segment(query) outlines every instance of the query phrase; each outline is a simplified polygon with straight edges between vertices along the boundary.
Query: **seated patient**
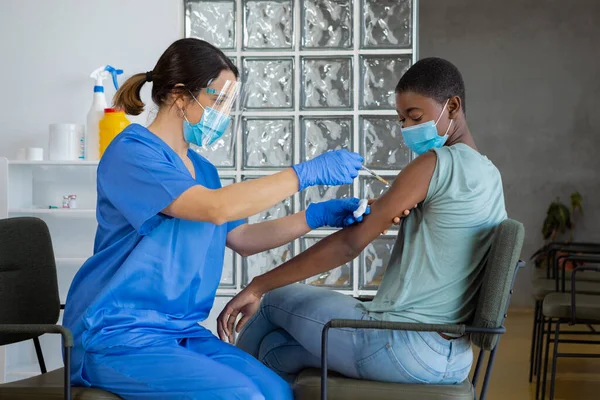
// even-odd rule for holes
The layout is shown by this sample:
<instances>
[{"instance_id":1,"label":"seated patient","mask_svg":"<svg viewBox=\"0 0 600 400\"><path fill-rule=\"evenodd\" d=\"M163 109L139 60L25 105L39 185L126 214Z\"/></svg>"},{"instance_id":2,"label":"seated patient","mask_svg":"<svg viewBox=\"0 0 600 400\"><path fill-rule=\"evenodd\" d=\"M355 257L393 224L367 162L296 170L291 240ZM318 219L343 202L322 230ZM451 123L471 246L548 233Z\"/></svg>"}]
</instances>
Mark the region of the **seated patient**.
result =
<instances>
[{"instance_id":1,"label":"seated patient","mask_svg":"<svg viewBox=\"0 0 600 400\"><path fill-rule=\"evenodd\" d=\"M400 80L396 88L396 104L405 144L419 156L401 171L389 190L371 206L371 213L362 223L335 233L279 267L257 278L228 304L218 320L220 337L231 341L235 318L241 313L243 317L235 328L243 328L236 344L291 382L300 370L320 366L320 339L323 325L334 318L446 324L466 323L471 319L495 227L507 217L500 174L492 162L478 152L467 125L465 115L465 90L461 73L450 62L437 58L428 58L415 63ZM469 336L455 337L436 333L349 329L335 329L330 332L329 367L349 377L381 381L404 383L458 384L468 376L473 357ZM373 301L365 303L327 289L298 284L290 285L344 264L359 256L365 247L389 227L394 217L418 203L402 225L381 285Z\"/></svg>"}]
</instances>

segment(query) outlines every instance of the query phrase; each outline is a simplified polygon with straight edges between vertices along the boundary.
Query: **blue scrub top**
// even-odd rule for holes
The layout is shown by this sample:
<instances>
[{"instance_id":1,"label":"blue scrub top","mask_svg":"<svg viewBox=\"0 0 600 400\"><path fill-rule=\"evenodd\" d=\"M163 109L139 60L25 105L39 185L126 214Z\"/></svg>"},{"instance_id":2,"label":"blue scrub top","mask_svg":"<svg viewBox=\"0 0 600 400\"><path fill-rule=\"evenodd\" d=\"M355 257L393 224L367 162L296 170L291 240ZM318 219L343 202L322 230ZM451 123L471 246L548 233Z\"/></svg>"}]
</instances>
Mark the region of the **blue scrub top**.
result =
<instances>
[{"instance_id":1,"label":"blue scrub top","mask_svg":"<svg viewBox=\"0 0 600 400\"><path fill-rule=\"evenodd\" d=\"M213 304L222 271L227 233L244 222L237 221L218 226L207 222L195 222L169 217L160 212L187 189L198 184L211 189L219 189L221 185L216 168L206 159L191 150L187 153L195 166L196 180L192 177L181 159L169 146L143 126L132 124L113 140L99 163L97 178L97 215L98 225L93 256L78 271L69 290L63 322L74 333L75 347L73 355L74 371L80 368L82 351L101 352L117 347L141 347L175 339L209 336L211 332L198 324L206 319Z\"/></svg>"}]
</instances>

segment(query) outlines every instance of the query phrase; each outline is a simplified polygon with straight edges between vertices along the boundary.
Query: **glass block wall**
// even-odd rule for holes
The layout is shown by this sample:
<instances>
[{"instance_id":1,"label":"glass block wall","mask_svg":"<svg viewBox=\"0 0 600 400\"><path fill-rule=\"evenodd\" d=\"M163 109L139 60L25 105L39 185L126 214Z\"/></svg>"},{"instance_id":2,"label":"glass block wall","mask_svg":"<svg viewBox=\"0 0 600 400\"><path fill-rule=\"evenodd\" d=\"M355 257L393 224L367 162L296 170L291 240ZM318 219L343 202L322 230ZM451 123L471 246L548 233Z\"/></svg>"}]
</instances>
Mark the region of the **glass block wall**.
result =
<instances>
[{"instance_id":1,"label":"glass block wall","mask_svg":"<svg viewBox=\"0 0 600 400\"><path fill-rule=\"evenodd\" d=\"M394 106L394 87L400 77L415 60L417 0L185 0L185 35L209 41L224 51L239 68L244 86L236 110L234 122L226 135L209 149L196 149L218 167L224 185L274 173L329 150L345 148L363 154L366 165L390 181L413 157L403 143ZM372 294L380 284L397 232L393 230L368 246L358 260L307 280L309 284L326 286L350 294ZM320 228L292 244L244 259L227 251L220 292L222 302L245 286L253 277L279 265L294 255L308 248L333 231ZM352 186L311 188L249 219L250 223L281 217L305 209L308 204L338 197L375 198L384 192L383 184L362 173Z\"/></svg>"}]
</instances>

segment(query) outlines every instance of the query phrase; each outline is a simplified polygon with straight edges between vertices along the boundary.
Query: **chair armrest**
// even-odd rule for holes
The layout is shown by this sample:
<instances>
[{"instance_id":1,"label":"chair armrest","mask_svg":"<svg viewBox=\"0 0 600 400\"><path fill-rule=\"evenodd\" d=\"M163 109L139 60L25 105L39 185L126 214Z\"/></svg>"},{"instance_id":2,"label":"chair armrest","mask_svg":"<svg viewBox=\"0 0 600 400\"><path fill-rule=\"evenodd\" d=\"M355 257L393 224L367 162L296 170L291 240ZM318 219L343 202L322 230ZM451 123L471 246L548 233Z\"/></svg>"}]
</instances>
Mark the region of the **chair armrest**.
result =
<instances>
[{"instance_id":1,"label":"chair armrest","mask_svg":"<svg viewBox=\"0 0 600 400\"><path fill-rule=\"evenodd\" d=\"M588 265L589 266L581 266L577 267L572 271L571 280L571 323L574 324L576 323L576 276L577 272L584 271L595 271L600 272L600 265L596 265L592 266ZM577 259L574 261L589 261L583 256L572 256ZM600 258L595 258L598 260L594 261L600 264Z\"/></svg>"},{"instance_id":2,"label":"chair armrest","mask_svg":"<svg viewBox=\"0 0 600 400\"><path fill-rule=\"evenodd\" d=\"M326 324L324 329L335 328L374 329L427 332L432 332L456 334L463 335L466 333L478 333L501 334L505 332L505 327L489 328L483 328L470 326L462 324L431 324L400 322L378 321L350 320L346 319L335 319Z\"/></svg>"},{"instance_id":3,"label":"chair armrest","mask_svg":"<svg viewBox=\"0 0 600 400\"><path fill-rule=\"evenodd\" d=\"M560 264L561 268L560 267L561 277L560 276L561 284L561 290L564 294L565 290L565 285L566 265L567 261L574 261L594 263L600 263L600 254L592 253L587 253L579 254L582 252L577 252L577 254L569 254L562 255L556 259L556 265ZM555 275L556 287L556 291L559 291L558 286L558 275Z\"/></svg>"},{"instance_id":4,"label":"chair armrest","mask_svg":"<svg viewBox=\"0 0 600 400\"><path fill-rule=\"evenodd\" d=\"M465 325L426 324L401 322L378 321L370 320L367 321L363 320L333 319L325 326L331 328L344 328L367 329L395 330L406 331L439 332L464 335L465 333Z\"/></svg>"},{"instance_id":5,"label":"chair armrest","mask_svg":"<svg viewBox=\"0 0 600 400\"><path fill-rule=\"evenodd\" d=\"M547 253L554 252L560 250L566 250L578 251L578 250L591 252L595 252L600 253L600 243L586 242L573 242L569 243L563 242L552 242L545 245L533 254L530 259L532 259L542 253Z\"/></svg>"},{"instance_id":6,"label":"chair armrest","mask_svg":"<svg viewBox=\"0 0 600 400\"><path fill-rule=\"evenodd\" d=\"M546 263L547 278L556 277L557 268L555 264L555 253L560 251L565 252L578 252L596 254L600 254L600 243L584 242L567 243L561 242L551 242L541 248L532 255L531 258L533 260L539 255L544 253L548 256L549 262ZM554 275L551 276L551 271Z\"/></svg>"},{"instance_id":7,"label":"chair armrest","mask_svg":"<svg viewBox=\"0 0 600 400\"><path fill-rule=\"evenodd\" d=\"M36 334L40 335L45 334L60 334L63 339L63 347L73 348L73 337L70 330L60 325L42 324L0 324L0 333L9 334L17 334L21 333L30 334Z\"/></svg>"},{"instance_id":8,"label":"chair armrest","mask_svg":"<svg viewBox=\"0 0 600 400\"><path fill-rule=\"evenodd\" d=\"M588 257L592 263L596 259L600 260L600 248L597 249L593 248L572 247L567 249L560 248L550 252L551 258L553 261L553 274L555 281L555 290L559 292L559 280L562 281L561 290L563 293L565 290L565 265L568 257L578 256L584 258L580 259L573 259L569 258L569 260L576 261L588 261ZM555 256L555 252L560 252L567 253L557 257ZM560 278L559 275L559 269L560 271Z\"/></svg>"},{"instance_id":9,"label":"chair armrest","mask_svg":"<svg viewBox=\"0 0 600 400\"><path fill-rule=\"evenodd\" d=\"M63 390L65 400L72 400L71 381L70 373L71 371L71 352L73 345L73 337L71 331L67 328L60 325L44 324L0 324L0 333L11 334L24 334L22 333L39 335L46 334L60 334L63 339L63 343L64 351L63 355L64 369L64 377Z\"/></svg>"},{"instance_id":10,"label":"chair armrest","mask_svg":"<svg viewBox=\"0 0 600 400\"><path fill-rule=\"evenodd\" d=\"M578 261L583 262L596 263L600 264L600 254L573 254L567 256L569 261Z\"/></svg>"},{"instance_id":11,"label":"chair armrest","mask_svg":"<svg viewBox=\"0 0 600 400\"><path fill-rule=\"evenodd\" d=\"M584 242L575 242L569 243L557 242L553 242L544 247L546 252L557 251L563 250L564 251L578 251L593 252L600 253L600 243Z\"/></svg>"}]
</instances>

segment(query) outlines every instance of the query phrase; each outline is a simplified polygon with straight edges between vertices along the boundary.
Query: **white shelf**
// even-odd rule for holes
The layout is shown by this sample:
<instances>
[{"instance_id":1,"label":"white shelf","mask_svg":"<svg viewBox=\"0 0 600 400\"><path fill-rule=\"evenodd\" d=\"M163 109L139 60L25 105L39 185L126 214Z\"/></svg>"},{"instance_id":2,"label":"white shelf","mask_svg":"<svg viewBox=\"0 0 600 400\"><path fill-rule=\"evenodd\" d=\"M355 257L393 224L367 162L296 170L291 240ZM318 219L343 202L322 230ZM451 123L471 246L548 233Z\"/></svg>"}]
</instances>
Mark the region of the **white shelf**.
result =
<instances>
[{"instance_id":1,"label":"white shelf","mask_svg":"<svg viewBox=\"0 0 600 400\"><path fill-rule=\"evenodd\" d=\"M11 371L7 373L7 374L9 378L9 381L13 381L10 378L11 377L17 378L14 380L17 380L29 378L35 376L39 375L42 373L39 371L35 371L25 370L19 371L11 370ZM38 368L39 370L39 365Z\"/></svg>"},{"instance_id":2,"label":"white shelf","mask_svg":"<svg viewBox=\"0 0 600 400\"><path fill-rule=\"evenodd\" d=\"M81 161L77 160L63 161L57 161L45 160L41 161L19 160L9 160L8 163L10 165L19 165L42 166L97 166L99 162L97 161L87 161L85 160Z\"/></svg>"},{"instance_id":3,"label":"white shelf","mask_svg":"<svg viewBox=\"0 0 600 400\"><path fill-rule=\"evenodd\" d=\"M96 209L64 209L60 208L56 209L29 208L28 208L20 208L16 209L8 209L9 214L30 215L43 215L62 216L66 216L95 217L96 213Z\"/></svg>"},{"instance_id":4,"label":"white shelf","mask_svg":"<svg viewBox=\"0 0 600 400\"><path fill-rule=\"evenodd\" d=\"M33 363L29 364L22 364L11 366L10 367L6 374L7 381L15 381L28 378L42 374L41 373L40 368L38 363Z\"/></svg>"}]
</instances>

